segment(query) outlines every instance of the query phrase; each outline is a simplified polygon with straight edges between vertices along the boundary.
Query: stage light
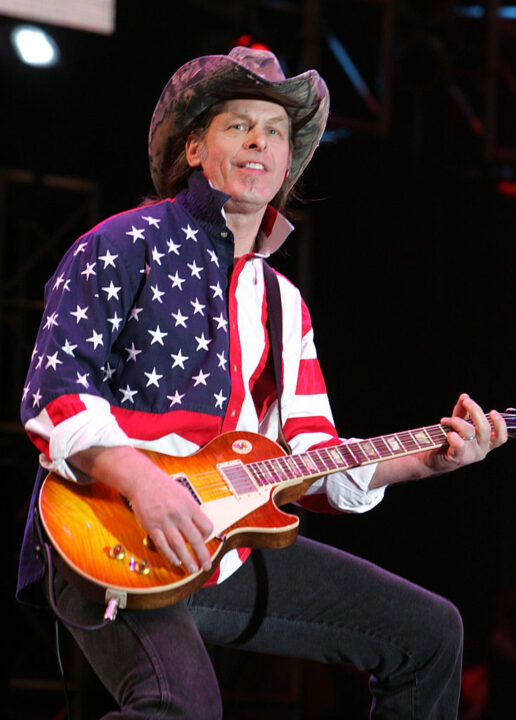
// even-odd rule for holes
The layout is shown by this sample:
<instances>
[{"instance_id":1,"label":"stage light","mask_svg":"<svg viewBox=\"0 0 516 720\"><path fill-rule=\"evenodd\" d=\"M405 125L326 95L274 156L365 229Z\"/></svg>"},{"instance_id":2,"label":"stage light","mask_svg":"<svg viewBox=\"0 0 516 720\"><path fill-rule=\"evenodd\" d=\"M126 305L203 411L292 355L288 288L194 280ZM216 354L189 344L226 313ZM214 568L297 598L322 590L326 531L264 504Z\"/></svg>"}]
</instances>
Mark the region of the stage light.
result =
<instances>
[{"instance_id":1,"label":"stage light","mask_svg":"<svg viewBox=\"0 0 516 720\"><path fill-rule=\"evenodd\" d=\"M43 67L48 67L56 64L59 58L59 50L57 45L51 36L42 29L36 26L24 25L15 27L11 33L11 40L18 56L24 63L34 66Z\"/></svg>"},{"instance_id":2,"label":"stage light","mask_svg":"<svg viewBox=\"0 0 516 720\"><path fill-rule=\"evenodd\" d=\"M263 50L270 51L270 47L260 42L255 41L251 35L247 34L243 34L238 37L233 47L238 46L242 46L257 50Z\"/></svg>"}]
</instances>

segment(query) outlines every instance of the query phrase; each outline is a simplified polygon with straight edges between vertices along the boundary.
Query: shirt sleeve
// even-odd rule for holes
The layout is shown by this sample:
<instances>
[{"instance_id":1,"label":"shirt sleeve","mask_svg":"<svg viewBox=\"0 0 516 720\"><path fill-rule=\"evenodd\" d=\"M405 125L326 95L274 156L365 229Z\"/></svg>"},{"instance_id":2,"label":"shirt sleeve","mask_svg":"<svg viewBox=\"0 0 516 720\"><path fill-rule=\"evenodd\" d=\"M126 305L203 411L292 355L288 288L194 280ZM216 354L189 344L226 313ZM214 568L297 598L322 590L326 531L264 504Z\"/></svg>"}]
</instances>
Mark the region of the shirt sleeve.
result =
<instances>
[{"instance_id":1,"label":"shirt sleeve","mask_svg":"<svg viewBox=\"0 0 516 720\"><path fill-rule=\"evenodd\" d=\"M41 452L40 461L43 466L71 480L81 479L67 461L68 457L91 446L111 446L132 444L110 411L110 401L115 399L116 389L112 381L119 368L110 351L130 314L145 268L145 249L134 243L127 248L115 238L101 231L93 231L78 240L65 255L56 272L45 287L45 307L24 388L21 410L21 417L27 432ZM129 251L131 262L125 260Z\"/></svg>"},{"instance_id":2,"label":"shirt sleeve","mask_svg":"<svg viewBox=\"0 0 516 720\"><path fill-rule=\"evenodd\" d=\"M337 445L347 441L337 436L325 383L316 352L310 315L305 303L301 300L301 354L295 394L284 427L285 436L295 454L310 450ZM362 513L375 507L384 497L385 488L369 489L369 484L377 465L373 464L331 474L313 483L305 495L299 502L304 508L320 512L347 512Z\"/></svg>"}]
</instances>

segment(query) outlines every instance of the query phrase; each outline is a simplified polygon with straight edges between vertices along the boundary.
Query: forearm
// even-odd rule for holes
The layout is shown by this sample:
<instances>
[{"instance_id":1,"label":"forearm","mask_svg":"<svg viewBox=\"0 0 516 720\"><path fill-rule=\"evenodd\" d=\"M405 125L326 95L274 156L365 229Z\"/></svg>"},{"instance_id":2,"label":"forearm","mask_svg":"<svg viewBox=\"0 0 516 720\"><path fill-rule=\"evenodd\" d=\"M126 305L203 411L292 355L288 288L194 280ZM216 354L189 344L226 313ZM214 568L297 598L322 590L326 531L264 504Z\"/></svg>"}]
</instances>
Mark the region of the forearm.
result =
<instances>
[{"instance_id":1,"label":"forearm","mask_svg":"<svg viewBox=\"0 0 516 720\"><path fill-rule=\"evenodd\" d=\"M425 452L414 455L410 455L403 457L385 461L378 464L369 484L370 489L378 488L402 482L422 479L445 472L444 468L440 470L429 462L429 453Z\"/></svg>"},{"instance_id":2,"label":"forearm","mask_svg":"<svg viewBox=\"0 0 516 720\"><path fill-rule=\"evenodd\" d=\"M139 486L145 485L155 473L162 473L159 469L147 456L138 449L128 446L118 446L114 447L91 447L75 454L69 458L69 463L94 480L103 482L119 492L130 500Z\"/></svg>"}]
</instances>

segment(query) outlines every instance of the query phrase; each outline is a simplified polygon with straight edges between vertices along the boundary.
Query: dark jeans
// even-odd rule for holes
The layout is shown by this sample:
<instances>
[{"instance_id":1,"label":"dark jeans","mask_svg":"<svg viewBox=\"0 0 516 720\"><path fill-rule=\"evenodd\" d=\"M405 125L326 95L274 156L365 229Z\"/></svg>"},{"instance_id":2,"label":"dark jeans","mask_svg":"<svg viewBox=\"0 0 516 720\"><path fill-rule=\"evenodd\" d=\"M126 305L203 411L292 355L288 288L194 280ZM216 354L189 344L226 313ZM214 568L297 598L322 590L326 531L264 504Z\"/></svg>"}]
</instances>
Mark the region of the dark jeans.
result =
<instances>
[{"instance_id":1,"label":"dark jeans","mask_svg":"<svg viewBox=\"0 0 516 720\"><path fill-rule=\"evenodd\" d=\"M219 586L198 590L188 601L157 610L120 611L116 622L107 629L92 632L72 631L89 662L122 708L105 718L208 720L222 717L221 701L216 678L203 641L267 653L311 659L331 663L349 662L371 674L372 708L370 717L376 720L454 720L457 716L461 674L462 624L457 609L447 601L359 558L300 537L295 545L285 549L255 552L240 570ZM58 577L57 586L58 606L63 614L85 624L97 624L103 611Z\"/></svg>"}]
</instances>

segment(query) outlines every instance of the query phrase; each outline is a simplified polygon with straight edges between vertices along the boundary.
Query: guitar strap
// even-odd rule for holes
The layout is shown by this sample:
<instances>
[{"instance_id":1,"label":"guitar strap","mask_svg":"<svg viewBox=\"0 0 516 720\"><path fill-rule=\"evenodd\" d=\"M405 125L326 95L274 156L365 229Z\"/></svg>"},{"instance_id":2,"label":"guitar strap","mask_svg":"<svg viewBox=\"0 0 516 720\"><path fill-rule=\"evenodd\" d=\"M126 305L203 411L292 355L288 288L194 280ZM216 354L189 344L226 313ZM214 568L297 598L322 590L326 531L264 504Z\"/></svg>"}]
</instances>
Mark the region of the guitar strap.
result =
<instances>
[{"instance_id":1,"label":"guitar strap","mask_svg":"<svg viewBox=\"0 0 516 720\"><path fill-rule=\"evenodd\" d=\"M272 355L275 381L277 393L278 409L278 441L287 454L292 454L292 450L284 435L281 408L282 382L282 315L281 298L278 280L276 274L264 259L263 264L264 277L268 310L267 317L267 325Z\"/></svg>"}]
</instances>

